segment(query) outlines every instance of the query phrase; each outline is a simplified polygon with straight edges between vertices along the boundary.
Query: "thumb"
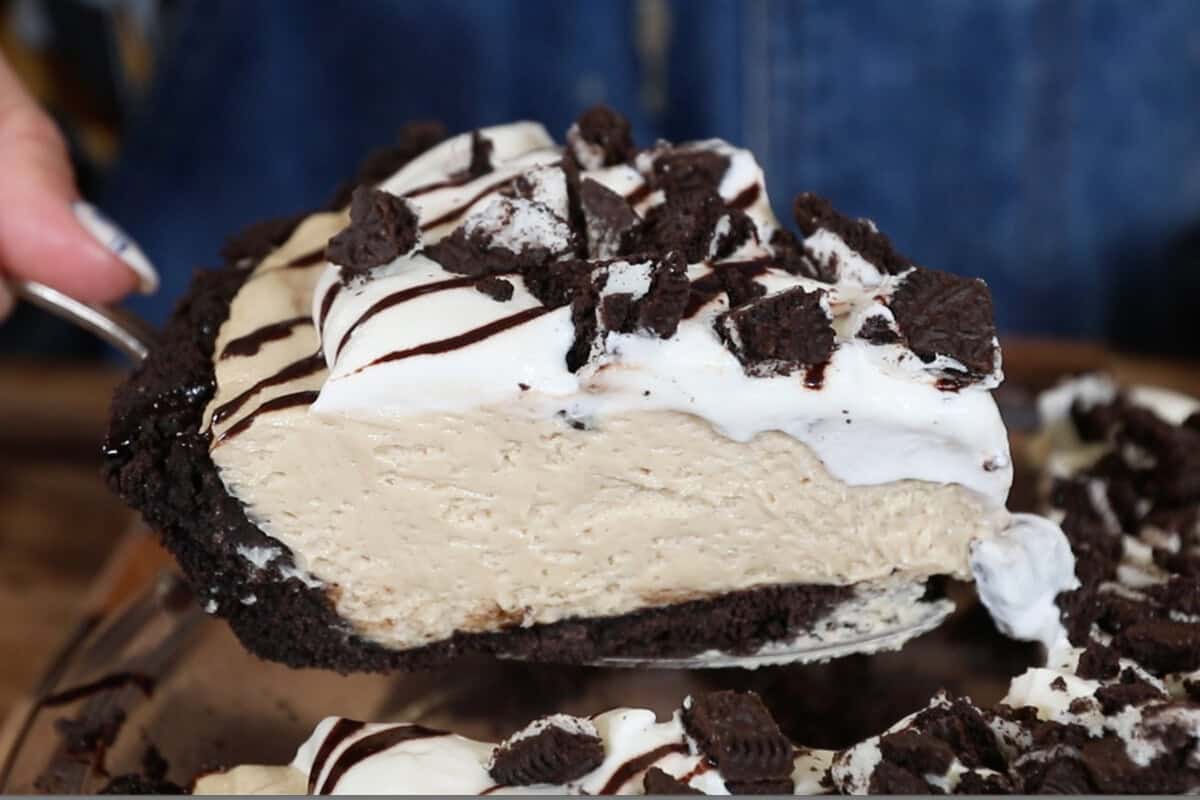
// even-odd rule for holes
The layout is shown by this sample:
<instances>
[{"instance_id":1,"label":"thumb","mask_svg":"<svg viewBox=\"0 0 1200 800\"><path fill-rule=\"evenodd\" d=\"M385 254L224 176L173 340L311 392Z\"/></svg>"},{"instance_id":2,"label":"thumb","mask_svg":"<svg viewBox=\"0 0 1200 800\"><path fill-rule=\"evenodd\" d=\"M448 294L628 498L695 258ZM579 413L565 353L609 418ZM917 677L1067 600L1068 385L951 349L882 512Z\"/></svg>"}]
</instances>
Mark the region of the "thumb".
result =
<instances>
[{"instance_id":1,"label":"thumb","mask_svg":"<svg viewBox=\"0 0 1200 800\"><path fill-rule=\"evenodd\" d=\"M6 277L39 281L86 302L110 302L139 287L146 292L157 288L157 274L135 245L87 204L79 200L66 149L57 127L26 93L7 64L0 57L0 210L0 272Z\"/></svg>"}]
</instances>

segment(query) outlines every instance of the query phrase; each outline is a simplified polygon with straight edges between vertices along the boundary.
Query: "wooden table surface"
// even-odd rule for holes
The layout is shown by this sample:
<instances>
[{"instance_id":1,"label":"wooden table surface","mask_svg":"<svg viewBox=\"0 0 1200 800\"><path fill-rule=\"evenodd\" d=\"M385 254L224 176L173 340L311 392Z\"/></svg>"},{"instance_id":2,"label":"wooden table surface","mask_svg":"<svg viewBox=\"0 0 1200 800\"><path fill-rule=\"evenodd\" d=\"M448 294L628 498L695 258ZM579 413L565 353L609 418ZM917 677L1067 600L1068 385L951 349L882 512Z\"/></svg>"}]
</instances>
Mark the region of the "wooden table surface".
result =
<instances>
[{"instance_id":1,"label":"wooden table surface","mask_svg":"<svg viewBox=\"0 0 1200 800\"><path fill-rule=\"evenodd\" d=\"M18 697L32 685L77 618L84 595L123 533L134 523L132 515L107 490L99 476L99 449L112 390L122 373L113 367L0 360L0 655L0 720ZM1010 386L1045 386L1064 373L1104 367L1126 381L1161 385L1200 396L1200 364L1112 354L1096 346L1010 339L1005 345L1005 366Z\"/></svg>"}]
</instances>

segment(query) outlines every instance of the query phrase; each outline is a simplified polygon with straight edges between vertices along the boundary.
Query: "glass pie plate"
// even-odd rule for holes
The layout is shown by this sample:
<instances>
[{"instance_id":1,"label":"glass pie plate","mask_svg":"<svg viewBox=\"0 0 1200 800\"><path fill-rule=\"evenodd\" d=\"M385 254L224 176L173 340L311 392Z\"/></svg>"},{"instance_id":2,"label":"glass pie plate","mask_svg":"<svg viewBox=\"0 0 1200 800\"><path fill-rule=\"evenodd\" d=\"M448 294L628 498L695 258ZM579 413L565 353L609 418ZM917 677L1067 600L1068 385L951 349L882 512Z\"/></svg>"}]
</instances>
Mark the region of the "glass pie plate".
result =
<instances>
[{"instance_id":1,"label":"glass pie plate","mask_svg":"<svg viewBox=\"0 0 1200 800\"><path fill-rule=\"evenodd\" d=\"M81 620L37 686L13 711L0 736L0 792L96 793L118 775L149 772L188 787L198 774L239 763L286 764L320 719L331 714L373 720L407 720L496 741L535 717L557 711L587 715L620 705L652 708L662 716L674 711L686 695L725 687L758 690L793 740L813 747L839 747L878 732L898 718L921 707L939 687L991 704L1003 696L1009 679L1037 660L1036 648L1012 642L997 634L968 586L950 584L946 589L959 608L940 629L916 639L899 652L845 658L830 663L742 670L637 670L474 660L427 673L347 676L315 670L294 670L248 655L222 621L205 615L152 535L140 528L126 535L96 585Z\"/></svg>"}]
</instances>

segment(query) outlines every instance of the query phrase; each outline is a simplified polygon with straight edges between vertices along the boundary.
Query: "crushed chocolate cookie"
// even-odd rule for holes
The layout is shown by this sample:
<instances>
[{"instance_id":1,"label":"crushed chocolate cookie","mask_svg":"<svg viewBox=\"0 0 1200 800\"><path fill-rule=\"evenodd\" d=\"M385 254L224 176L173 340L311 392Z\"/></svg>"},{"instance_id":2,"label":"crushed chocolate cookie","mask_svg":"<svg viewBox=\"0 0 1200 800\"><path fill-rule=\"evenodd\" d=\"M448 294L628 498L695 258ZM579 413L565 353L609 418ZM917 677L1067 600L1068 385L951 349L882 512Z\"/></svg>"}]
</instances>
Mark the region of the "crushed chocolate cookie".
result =
<instances>
[{"instance_id":1,"label":"crushed chocolate cookie","mask_svg":"<svg viewBox=\"0 0 1200 800\"><path fill-rule=\"evenodd\" d=\"M419 237L418 218L408 203L401 198L380 190L360 186L352 195L349 226L329 240L326 250L326 259L340 266L343 280L362 274L371 269L388 263L415 247Z\"/></svg>"},{"instance_id":2,"label":"crushed chocolate cookie","mask_svg":"<svg viewBox=\"0 0 1200 800\"><path fill-rule=\"evenodd\" d=\"M980 377L990 374L994 370L996 349L992 304L989 291L983 281L916 267L903 281L893 295L890 305L900 332L910 349L926 362L930 362L940 355L954 359L963 365L970 375Z\"/></svg>"},{"instance_id":3,"label":"crushed chocolate cookie","mask_svg":"<svg viewBox=\"0 0 1200 800\"><path fill-rule=\"evenodd\" d=\"M125 774L113 778L103 787L99 790L98 795L184 795L189 793L184 787L164 779L156 779L136 774Z\"/></svg>"},{"instance_id":4,"label":"crushed chocolate cookie","mask_svg":"<svg viewBox=\"0 0 1200 800\"><path fill-rule=\"evenodd\" d=\"M1066 692L1068 688L1065 679L1060 675L1053 680L1049 685L1052 690L1062 692Z\"/></svg>"},{"instance_id":5,"label":"crushed chocolate cookie","mask_svg":"<svg viewBox=\"0 0 1200 800\"><path fill-rule=\"evenodd\" d=\"M606 105L596 105L583 112L576 121L573 131L568 134L569 153L581 167L590 169L611 166L632 160L636 152L629 121L622 115Z\"/></svg>"},{"instance_id":6,"label":"crushed chocolate cookie","mask_svg":"<svg viewBox=\"0 0 1200 800\"><path fill-rule=\"evenodd\" d=\"M729 166L729 159L725 156L707 149L670 148L656 158L652 167L655 186L663 190L669 199L672 195L700 189L716 192Z\"/></svg>"},{"instance_id":7,"label":"crushed chocolate cookie","mask_svg":"<svg viewBox=\"0 0 1200 800\"><path fill-rule=\"evenodd\" d=\"M793 275L800 275L823 282L832 283L838 281L839 267L836 256L826 259L817 259L791 231L781 228L773 233L769 244L781 268Z\"/></svg>"},{"instance_id":8,"label":"crushed chocolate cookie","mask_svg":"<svg viewBox=\"0 0 1200 800\"><path fill-rule=\"evenodd\" d=\"M898 274L911 267L911 262L895 250L887 236L881 233L869 221L851 219L836 211L828 200L811 193L802 193L793 200L793 212L796 223L805 236L811 236L819 230L825 230L838 236L850 249L885 274Z\"/></svg>"},{"instance_id":9,"label":"crushed chocolate cookie","mask_svg":"<svg viewBox=\"0 0 1200 800\"><path fill-rule=\"evenodd\" d=\"M725 784L728 791L733 795L751 795L755 796L774 795L794 795L794 782L790 777L777 779L758 781L726 781Z\"/></svg>"},{"instance_id":10,"label":"crushed chocolate cookie","mask_svg":"<svg viewBox=\"0 0 1200 800\"><path fill-rule=\"evenodd\" d=\"M395 145L374 150L362 161L353 177L339 186L327 205L328 210L336 210L344 208L350 203L353 190L361 186L374 186L385 180L410 161L445 139L447 134L445 127L440 123L432 121L417 121L400 128Z\"/></svg>"},{"instance_id":11,"label":"crushed chocolate cookie","mask_svg":"<svg viewBox=\"0 0 1200 800\"><path fill-rule=\"evenodd\" d=\"M965 766L972 768L982 767L1002 772L1006 770L1007 761L992 730L978 709L964 698L955 698L948 705L935 705L921 712L914 718L913 727L923 733L945 742Z\"/></svg>"},{"instance_id":12,"label":"crushed chocolate cookie","mask_svg":"<svg viewBox=\"0 0 1200 800\"><path fill-rule=\"evenodd\" d=\"M304 213L269 219L250 224L226 240L220 250L221 257L228 263L236 263L246 260L258 261L285 242L305 217Z\"/></svg>"},{"instance_id":13,"label":"crushed chocolate cookie","mask_svg":"<svg viewBox=\"0 0 1200 800\"><path fill-rule=\"evenodd\" d=\"M597 259L611 258L620 252L623 241L640 222L640 218L625 198L595 180L585 179L580 183L579 198L584 219L588 258Z\"/></svg>"},{"instance_id":14,"label":"crushed chocolate cookie","mask_svg":"<svg viewBox=\"0 0 1200 800\"><path fill-rule=\"evenodd\" d=\"M829 317L821 303L823 291L810 292L799 286L767 297L755 300L718 316L714 323L717 333L742 364L747 374L757 376L788 375L800 367L821 364L828 360L834 350L834 333Z\"/></svg>"},{"instance_id":15,"label":"crushed chocolate cookie","mask_svg":"<svg viewBox=\"0 0 1200 800\"><path fill-rule=\"evenodd\" d=\"M793 768L794 749L790 741L784 736L757 694L750 692L722 691L708 694L685 705L682 718L685 729L708 760L719 769L726 782L759 782L789 779Z\"/></svg>"},{"instance_id":16,"label":"crushed chocolate cookie","mask_svg":"<svg viewBox=\"0 0 1200 800\"><path fill-rule=\"evenodd\" d=\"M514 288L511 282L502 278L494 276L485 276L475 283L475 287L477 291L490 297L499 302L505 302L511 299L514 292Z\"/></svg>"},{"instance_id":17,"label":"crushed chocolate cookie","mask_svg":"<svg viewBox=\"0 0 1200 800\"><path fill-rule=\"evenodd\" d=\"M568 367L575 372L586 363L601 336L610 332L621 333L643 332L661 338L668 338L674 335L686 309L691 290L686 265L678 253L670 253L660 260L634 263L619 261L599 265L592 270L587 280L577 285L572 307L572 317L575 325L576 339L567 357ZM611 290L617 281L627 281L632 284L645 280L646 287L636 294L632 291L617 292Z\"/></svg>"},{"instance_id":18,"label":"crushed chocolate cookie","mask_svg":"<svg viewBox=\"0 0 1200 800\"><path fill-rule=\"evenodd\" d=\"M892 344L899 341L899 335L885 316L877 314L869 317L865 320L855 336L876 345Z\"/></svg>"},{"instance_id":19,"label":"crushed chocolate cookie","mask_svg":"<svg viewBox=\"0 0 1200 800\"><path fill-rule=\"evenodd\" d=\"M89 758L102 771L106 751L115 741L126 720L126 714L121 708L113 708L93 719L66 717L54 720L54 728L62 738L65 750L69 755L79 758Z\"/></svg>"},{"instance_id":20,"label":"crushed chocolate cookie","mask_svg":"<svg viewBox=\"0 0 1200 800\"><path fill-rule=\"evenodd\" d=\"M881 761L871 773L868 789L869 794L888 795L925 795L943 793L940 789L933 787L922 778L901 767L886 761Z\"/></svg>"},{"instance_id":21,"label":"crushed chocolate cookie","mask_svg":"<svg viewBox=\"0 0 1200 800\"><path fill-rule=\"evenodd\" d=\"M1144 487L1151 497L1173 504L1200 502L1200 432L1187 428L1171 425L1147 409L1132 406L1124 408L1117 437L1118 444L1132 444L1148 452L1153 458L1153 465L1150 469L1150 479Z\"/></svg>"},{"instance_id":22,"label":"crushed chocolate cookie","mask_svg":"<svg viewBox=\"0 0 1200 800\"><path fill-rule=\"evenodd\" d=\"M1103 713L1107 715L1115 714L1127 706L1138 705L1154 700L1164 699L1163 693L1147 682L1140 680L1134 682L1113 684L1101 687L1095 691L1094 696L1099 702Z\"/></svg>"},{"instance_id":23,"label":"crushed chocolate cookie","mask_svg":"<svg viewBox=\"0 0 1200 800\"><path fill-rule=\"evenodd\" d=\"M941 775L947 772L957 756L949 745L937 738L925 735L913 730L906 730L883 735L879 742L882 758L915 774L920 775L930 774Z\"/></svg>"},{"instance_id":24,"label":"crushed chocolate cookie","mask_svg":"<svg viewBox=\"0 0 1200 800\"><path fill-rule=\"evenodd\" d=\"M1115 650L1094 640L1089 642L1079 658L1076 673L1079 677L1089 680L1110 680L1119 674L1119 656Z\"/></svg>"},{"instance_id":25,"label":"crushed chocolate cookie","mask_svg":"<svg viewBox=\"0 0 1200 800\"><path fill-rule=\"evenodd\" d=\"M597 736L582 732L569 731L551 722L533 735L515 736L501 743L494 752L489 773L498 784L510 786L526 786L536 784L560 784L577 779L600 766L605 756L603 741Z\"/></svg>"},{"instance_id":26,"label":"crushed chocolate cookie","mask_svg":"<svg viewBox=\"0 0 1200 800\"><path fill-rule=\"evenodd\" d=\"M1136 623L1122 630L1114 641L1115 647L1124 655L1136 661L1144 667L1158 674L1173 672L1189 672L1200 668L1200 623L1188 623L1165 619L1158 619Z\"/></svg>"},{"instance_id":27,"label":"crushed chocolate cookie","mask_svg":"<svg viewBox=\"0 0 1200 800\"><path fill-rule=\"evenodd\" d=\"M587 285L596 263L582 260L552 261L531 265L524 270L523 276L526 287L535 298L548 308L554 309L570 304L576 295Z\"/></svg>"},{"instance_id":28,"label":"crushed chocolate cookie","mask_svg":"<svg viewBox=\"0 0 1200 800\"><path fill-rule=\"evenodd\" d=\"M684 188L669 194L665 201L649 210L642 225L631 231L625 238L621 253L627 255L680 251L689 263L697 263L711 257L719 260L726 257L753 235L754 225L744 212L726 208L719 194L711 187ZM730 220L727 231L714 242L719 222L727 214Z\"/></svg>"},{"instance_id":29,"label":"crushed chocolate cookie","mask_svg":"<svg viewBox=\"0 0 1200 800\"><path fill-rule=\"evenodd\" d=\"M643 778L643 790L646 795L660 795L664 796L687 795L703 795L703 792L690 786L665 772L660 768L655 766L648 769Z\"/></svg>"}]
</instances>

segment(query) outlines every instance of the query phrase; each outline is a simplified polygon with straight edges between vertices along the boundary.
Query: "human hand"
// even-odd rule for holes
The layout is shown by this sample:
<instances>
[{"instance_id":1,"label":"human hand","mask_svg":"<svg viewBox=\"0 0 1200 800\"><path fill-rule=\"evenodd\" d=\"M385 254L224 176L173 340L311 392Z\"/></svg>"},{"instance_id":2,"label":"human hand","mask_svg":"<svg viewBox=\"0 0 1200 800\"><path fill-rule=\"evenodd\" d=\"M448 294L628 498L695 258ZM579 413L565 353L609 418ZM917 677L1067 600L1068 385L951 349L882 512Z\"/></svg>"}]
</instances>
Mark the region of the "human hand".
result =
<instances>
[{"instance_id":1,"label":"human hand","mask_svg":"<svg viewBox=\"0 0 1200 800\"><path fill-rule=\"evenodd\" d=\"M13 71L0 55L0 321L12 310L13 297L5 287L5 279L22 279L42 282L84 302L112 302L137 288L146 293L156 290L159 281L153 267L133 242L89 204L79 198L65 144L56 126L22 87Z\"/></svg>"}]
</instances>

